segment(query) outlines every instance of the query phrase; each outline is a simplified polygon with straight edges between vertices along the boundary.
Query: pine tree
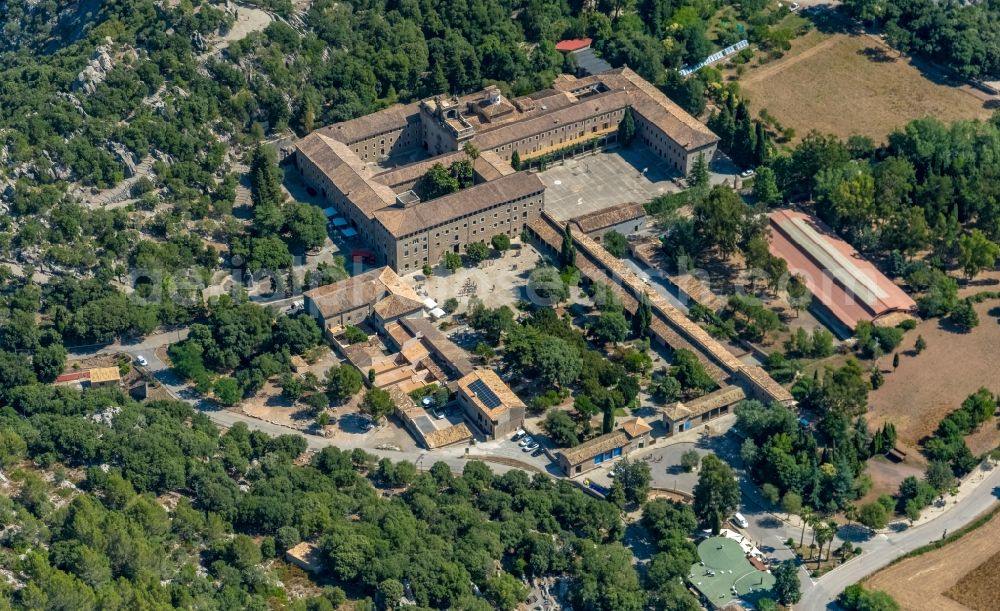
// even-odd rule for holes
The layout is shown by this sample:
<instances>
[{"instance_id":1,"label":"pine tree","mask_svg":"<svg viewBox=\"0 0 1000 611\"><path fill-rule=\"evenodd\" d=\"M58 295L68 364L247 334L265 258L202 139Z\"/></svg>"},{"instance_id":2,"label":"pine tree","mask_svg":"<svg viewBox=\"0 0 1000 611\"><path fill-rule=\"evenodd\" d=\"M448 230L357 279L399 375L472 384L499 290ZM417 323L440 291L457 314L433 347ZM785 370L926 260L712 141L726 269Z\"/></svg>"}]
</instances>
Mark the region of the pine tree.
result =
<instances>
[{"instance_id":1,"label":"pine tree","mask_svg":"<svg viewBox=\"0 0 1000 611\"><path fill-rule=\"evenodd\" d=\"M900 360L898 352L894 354L892 364L894 370L897 369L900 363Z\"/></svg>"},{"instance_id":2,"label":"pine tree","mask_svg":"<svg viewBox=\"0 0 1000 611\"><path fill-rule=\"evenodd\" d=\"M514 150L511 157L511 164L512 168L516 171L520 171L521 167L521 161L520 156L517 150Z\"/></svg>"},{"instance_id":3,"label":"pine tree","mask_svg":"<svg viewBox=\"0 0 1000 611\"><path fill-rule=\"evenodd\" d=\"M918 335L915 343L914 348L917 354L919 354L926 349L927 345L922 335Z\"/></svg>"}]
</instances>

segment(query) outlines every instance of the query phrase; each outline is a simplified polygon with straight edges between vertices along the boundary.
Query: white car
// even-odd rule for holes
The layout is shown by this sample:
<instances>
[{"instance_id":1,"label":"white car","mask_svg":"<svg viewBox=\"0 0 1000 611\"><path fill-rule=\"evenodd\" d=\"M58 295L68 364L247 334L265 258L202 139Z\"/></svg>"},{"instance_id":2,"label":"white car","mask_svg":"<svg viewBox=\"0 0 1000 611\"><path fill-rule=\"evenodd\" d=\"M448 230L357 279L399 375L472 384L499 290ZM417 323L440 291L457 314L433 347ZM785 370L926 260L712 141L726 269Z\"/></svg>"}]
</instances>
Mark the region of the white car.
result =
<instances>
[{"instance_id":1,"label":"white car","mask_svg":"<svg viewBox=\"0 0 1000 611\"><path fill-rule=\"evenodd\" d=\"M731 520L737 526L744 529L748 528L749 524L747 520L741 513L738 512L734 514Z\"/></svg>"},{"instance_id":2,"label":"white car","mask_svg":"<svg viewBox=\"0 0 1000 611\"><path fill-rule=\"evenodd\" d=\"M146 358L140 355L141 356L137 356L135 361L137 365L144 367L148 366L148 362Z\"/></svg>"},{"instance_id":3,"label":"white car","mask_svg":"<svg viewBox=\"0 0 1000 611\"><path fill-rule=\"evenodd\" d=\"M533 442L533 440L530 436L526 435L520 440L520 441L518 445L523 448Z\"/></svg>"},{"instance_id":4,"label":"white car","mask_svg":"<svg viewBox=\"0 0 1000 611\"><path fill-rule=\"evenodd\" d=\"M514 434L512 438L512 441L519 441L522 437L526 435L525 431L521 429L518 429Z\"/></svg>"},{"instance_id":5,"label":"white car","mask_svg":"<svg viewBox=\"0 0 1000 611\"><path fill-rule=\"evenodd\" d=\"M755 175L755 170L752 169L748 169L742 172L738 175L742 178L747 178L751 177Z\"/></svg>"},{"instance_id":6,"label":"white car","mask_svg":"<svg viewBox=\"0 0 1000 611\"><path fill-rule=\"evenodd\" d=\"M523 447L522 451L527 452L531 452L539 448L539 444L538 442L532 441L532 442Z\"/></svg>"}]
</instances>

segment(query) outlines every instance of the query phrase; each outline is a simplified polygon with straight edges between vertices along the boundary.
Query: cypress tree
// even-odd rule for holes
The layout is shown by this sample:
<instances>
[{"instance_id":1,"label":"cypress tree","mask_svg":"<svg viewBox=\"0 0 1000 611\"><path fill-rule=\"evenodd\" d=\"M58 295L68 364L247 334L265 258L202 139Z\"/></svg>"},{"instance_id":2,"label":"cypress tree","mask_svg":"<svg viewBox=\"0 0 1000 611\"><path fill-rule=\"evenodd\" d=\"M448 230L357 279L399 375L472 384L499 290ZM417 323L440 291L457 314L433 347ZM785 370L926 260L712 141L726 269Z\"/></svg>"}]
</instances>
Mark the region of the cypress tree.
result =
<instances>
[{"instance_id":1,"label":"cypress tree","mask_svg":"<svg viewBox=\"0 0 1000 611\"><path fill-rule=\"evenodd\" d=\"M565 226L561 250L560 259L563 267L575 267L576 251L572 236L570 225L568 222Z\"/></svg>"},{"instance_id":2,"label":"cypress tree","mask_svg":"<svg viewBox=\"0 0 1000 611\"><path fill-rule=\"evenodd\" d=\"M630 107L626 107L625 110L624 115L618 126L618 134L620 143L626 147L630 146L636 134L636 127L634 118Z\"/></svg>"}]
</instances>

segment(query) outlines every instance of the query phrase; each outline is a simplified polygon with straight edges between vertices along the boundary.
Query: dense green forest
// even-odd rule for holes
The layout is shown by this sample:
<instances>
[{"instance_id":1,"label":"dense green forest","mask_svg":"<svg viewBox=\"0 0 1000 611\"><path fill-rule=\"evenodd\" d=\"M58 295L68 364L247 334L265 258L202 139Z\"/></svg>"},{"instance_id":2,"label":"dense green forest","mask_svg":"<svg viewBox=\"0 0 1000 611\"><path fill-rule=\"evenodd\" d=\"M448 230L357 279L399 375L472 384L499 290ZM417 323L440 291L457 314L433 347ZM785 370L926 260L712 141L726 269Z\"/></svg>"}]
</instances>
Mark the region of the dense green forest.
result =
<instances>
[{"instance_id":1,"label":"dense green forest","mask_svg":"<svg viewBox=\"0 0 1000 611\"><path fill-rule=\"evenodd\" d=\"M118 390L79 391L30 384L7 387L0 412L0 467L9 478L0 506L5 529L0 538L0 565L25 587L0 587L4 602L23 609L248 608L332 609L350 596L360 608L394 608L406 591L420 608L511 609L527 594L520 577L560 576L572 580L567 596L577 608L618 610L698 608L676 579L694 563L695 550L686 537L696 521L689 507L653 501L644 510L645 521L659 550L642 582L632 566L632 554L619 542L625 530L617 505L587 496L570 484L515 470L496 477L484 464L470 460L459 477L441 462L420 474L412 463L379 460L363 452L325 448L304 464L292 463L305 449L305 440L295 434L272 438L237 424L222 435L205 415L180 402L135 403ZM289 568L271 560L304 539L319 545L325 586L305 598L292 600L279 581Z\"/></svg>"},{"instance_id":2,"label":"dense green forest","mask_svg":"<svg viewBox=\"0 0 1000 611\"><path fill-rule=\"evenodd\" d=\"M1000 5L994 0L979 2L940 2L933 0L847 0L845 4L855 17L881 28L890 44L902 51L926 56L967 77L993 79L1000 78Z\"/></svg>"}]
</instances>

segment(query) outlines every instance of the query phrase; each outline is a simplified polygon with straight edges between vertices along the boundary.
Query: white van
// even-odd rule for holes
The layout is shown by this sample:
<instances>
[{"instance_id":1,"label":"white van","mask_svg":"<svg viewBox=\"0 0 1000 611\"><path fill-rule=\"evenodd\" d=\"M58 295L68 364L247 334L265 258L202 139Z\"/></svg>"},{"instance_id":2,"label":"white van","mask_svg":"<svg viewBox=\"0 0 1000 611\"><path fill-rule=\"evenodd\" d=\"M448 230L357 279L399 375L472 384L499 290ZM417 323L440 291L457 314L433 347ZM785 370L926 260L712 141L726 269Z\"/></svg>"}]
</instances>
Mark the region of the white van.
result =
<instances>
[{"instance_id":1,"label":"white van","mask_svg":"<svg viewBox=\"0 0 1000 611\"><path fill-rule=\"evenodd\" d=\"M744 529L748 528L749 524L745 517L741 513L737 512L733 516L731 521L737 526Z\"/></svg>"}]
</instances>

